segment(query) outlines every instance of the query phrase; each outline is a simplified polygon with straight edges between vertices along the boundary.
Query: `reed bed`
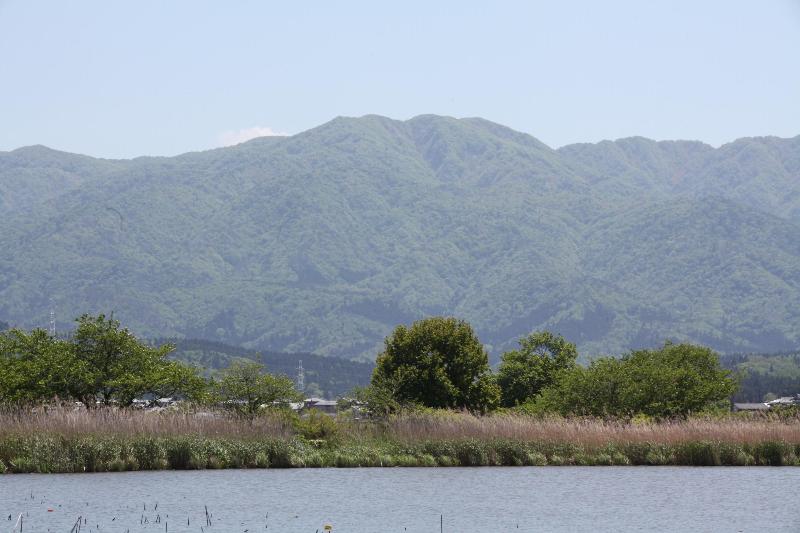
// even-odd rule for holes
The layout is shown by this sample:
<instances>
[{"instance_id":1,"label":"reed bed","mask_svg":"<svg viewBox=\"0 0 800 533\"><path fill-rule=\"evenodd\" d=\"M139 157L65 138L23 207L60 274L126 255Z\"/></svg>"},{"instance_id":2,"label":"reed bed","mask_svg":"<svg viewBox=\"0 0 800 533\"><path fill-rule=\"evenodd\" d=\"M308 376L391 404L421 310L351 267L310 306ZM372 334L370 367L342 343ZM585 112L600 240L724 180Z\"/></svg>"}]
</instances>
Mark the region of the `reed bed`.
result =
<instances>
[{"instance_id":1,"label":"reed bed","mask_svg":"<svg viewBox=\"0 0 800 533\"><path fill-rule=\"evenodd\" d=\"M781 420L758 418L731 417L719 419L701 418L660 422L631 423L626 421L574 418L542 418L508 414L477 416L467 413L444 412L437 413L410 414L393 420L387 427L387 434L393 439L405 441L474 439L483 440L503 439L528 442L562 443L566 442L577 443L590 448L602 447L608 444L655 443L670 445L701 441L715 441L733 444L755 444L767 441L777 441L800 444L800 419Z\"/></svg>"},{"instance_id":2,"label":"reed bed","mask_svg":"<svg viewBox=\"0 0 800 533\"><path fill-rule=\"evenodd\" d=\"M512 414L477 416L466 413L442 412L412 413L378 422L356 421L342 417L335 423L326 418L324 438L307 431L310 426L284 415L266 415L251 421L220 412L165 411L161 413L107 409L80 411L63 408L0 411L0 472L86 472L166 469L407 466L644 465L800 465L800 421L736 417L665 422L632 423L590 419L544 419Z\"/></svg>"},{"instance_id":3,"label":"reed bed","mask_svg":"<svg viewBox=\"0 0 800 533\"><path fill-rule=\"evenodd\" d=\"M48 406L31 409L12 408L0 410L0 439L10 436L42 434L65 436L109 435L114 436L181 436L192 435L208 437L247 438L289 438L293 435L292 426L286 417L267 414L251 420L233 416L225 411L208 410L196 411L166 410L158 412L139 410L104 408L90 410Z\"/></svg>"}]
</instances>

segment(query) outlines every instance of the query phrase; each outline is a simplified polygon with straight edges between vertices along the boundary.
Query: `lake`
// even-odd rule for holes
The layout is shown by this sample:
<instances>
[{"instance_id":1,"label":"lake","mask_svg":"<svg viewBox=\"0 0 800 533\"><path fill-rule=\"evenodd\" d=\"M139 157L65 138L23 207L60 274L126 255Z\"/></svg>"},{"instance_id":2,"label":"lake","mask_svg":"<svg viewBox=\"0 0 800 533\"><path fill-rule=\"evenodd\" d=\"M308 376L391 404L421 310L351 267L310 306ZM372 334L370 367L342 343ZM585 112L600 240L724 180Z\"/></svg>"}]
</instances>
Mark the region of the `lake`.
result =
<instances>
[{"instance_id":1,"label":"lake","mask_svg":"<svg viewBox=\"0 0 800 533\"><path fill-rule=\"evenodd\" d=\"M21 513L25 532L69 532L80 515L86 519L81 532L114 531L214 532L322 532L326 523L332 525L334 532L362 533L387 532L478 532L607 531L776 532L800 530L800 510L796 491L800 477L800 468L744 467L531 467L495 468L392 468L130 472L108 474L0 475L0 531L11 531ZM206 521L206 505L211 519L210 528Z\"/></svg>"}]
</instances>

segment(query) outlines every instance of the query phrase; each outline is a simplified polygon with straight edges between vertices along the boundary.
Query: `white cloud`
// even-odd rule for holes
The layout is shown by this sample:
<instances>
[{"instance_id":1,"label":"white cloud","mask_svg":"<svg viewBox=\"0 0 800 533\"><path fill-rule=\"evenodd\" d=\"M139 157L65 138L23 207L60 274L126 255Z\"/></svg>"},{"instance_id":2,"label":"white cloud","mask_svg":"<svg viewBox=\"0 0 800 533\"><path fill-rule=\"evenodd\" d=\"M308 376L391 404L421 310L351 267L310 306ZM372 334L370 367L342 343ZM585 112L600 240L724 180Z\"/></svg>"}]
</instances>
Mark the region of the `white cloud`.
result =
<instances>
[{"instance_id":1,"label":"white cloud","mask_svg":"<svg viewBox=\"0 0 800 533\"><path fill-rule=\"evenodd\" d=\"M238 130L228 130L221 133L218 137L218 146L230 146L242 143L255 138L267 136L285 136L289 134L281 132L275 132L272 128L259 126L252 127Z\"/></svg>"}]
</instances>

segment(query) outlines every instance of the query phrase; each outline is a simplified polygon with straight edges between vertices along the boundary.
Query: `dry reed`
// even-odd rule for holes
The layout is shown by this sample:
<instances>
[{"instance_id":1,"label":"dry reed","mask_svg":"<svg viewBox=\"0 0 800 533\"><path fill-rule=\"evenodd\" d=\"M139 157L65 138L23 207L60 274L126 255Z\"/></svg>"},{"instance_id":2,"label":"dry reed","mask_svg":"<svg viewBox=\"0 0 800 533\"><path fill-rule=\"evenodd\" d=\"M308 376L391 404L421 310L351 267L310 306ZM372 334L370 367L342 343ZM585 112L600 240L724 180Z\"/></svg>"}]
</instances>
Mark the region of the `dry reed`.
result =
<instances>
[{"instance_id":1,"label":"dry reed","mask_svg":"<svg viewBox=\"0 0 800 533\"><path fill-rule=\"evenodd\" d=\"M371 424L340 424L342 436L357 439L380 437L399 442L417 442L429 440L491 440L502 439L522 442L571 443L589 447L599 447L608 444L645 443L676 444L701 441L716 441L734 444L755 444L767 441L777 441L800 444L800 421L733 417L717 419L701 418L675 421L635 423L594 419L539 418L513 414L503 414L483 416L447 411L439 413L413 413L392 418L388 423L378 426ZM49 407L31 410L21 409L0 410L0 438L15 435L48 434L68 437L113 435L118 436L194 436L236 438L290 438L295 434L287 417L267 414L250 421L223 411L169 411L153 412L107 408L92 410Z\"/></svg>"},{"instance_id":2,"label":"dry reed","mask_svg":"<svg viewBox=\"0 0 800 533\"><path fill-rule=\"evenodd\" d=\"M391 422L386 429L388 437L394 440L413 442L429 440L453 440L474 439L481 440L504 439L522 442L563 443L579 444L585 447L600 447L610 444L655 443L670 445L702 441L714 441L735 444L756 444L769 441L778 441L800 445L800 420L748 419L735 417L718 419L693 419L678 421L634 423L593 419L536 418L525 416L504 414L480 417L465 413L446 413L439 414L423 413L399 417Z\"/></svg>"},{"instance_id":3,"label":"dry reed","mask_svg":"<svg viewBox=\"0 0 800 533\"><path fill-rule=\"evenodd\" d=\"M260 416L251 421L220 411L177 411L167 410L158 412L107 408L90 410L48 406L34 409L10 409L0 410L0 439L9 436L45 434L68 437L91 436L192 436L238 438L290 438L292 434L291 423L279 416Z\"/></svg>"},{"instance_id":4,"label":"dry reed","mask_svg":"<svg viewBox=\"0 0 800 533\"><path fill-rule=\"evenodd\" d=\"M591 419L536 418L517 414L473 415L467 413L427 411L402 415L383 421L357 421L342 417L336 422L323 416L301 419L273 413L249 421L224 412L161 411L151 412L112 409L80 410L41 407L33 410L0 410L0 472L86 472L147 469L248 468L391 466L650 465L800 465L800 421L793 419L729 417L688 419L683 421L634 423Z\"/></svg>"}]
</instances>

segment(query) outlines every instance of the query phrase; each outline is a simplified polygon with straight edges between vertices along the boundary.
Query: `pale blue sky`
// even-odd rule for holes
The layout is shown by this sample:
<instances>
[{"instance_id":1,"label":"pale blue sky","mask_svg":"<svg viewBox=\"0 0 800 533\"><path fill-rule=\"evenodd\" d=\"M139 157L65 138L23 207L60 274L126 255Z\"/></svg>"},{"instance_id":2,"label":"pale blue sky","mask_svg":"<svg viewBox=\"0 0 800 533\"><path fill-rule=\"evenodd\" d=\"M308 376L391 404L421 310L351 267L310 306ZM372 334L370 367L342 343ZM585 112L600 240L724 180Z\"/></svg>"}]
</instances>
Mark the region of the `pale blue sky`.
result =
<instances>
[{"instance_id":1,"label":"pale blue sky","mask_svg":"<svg viewBox=\"0 0 800 533\"><path fill-rule=\"evenodd\" d=\"M552 146L637 135L660 139L697 139L718 145L743 136L800 134L800 0L470 2L464 1L333 2L65 1L0 0L0 151L33 144L105 157L173 154L217 146L248 136L239 130L297 133L342 115L380 114L403 120L422 113L483 117L531 134Z\"/></svg>"}]
</instances>

